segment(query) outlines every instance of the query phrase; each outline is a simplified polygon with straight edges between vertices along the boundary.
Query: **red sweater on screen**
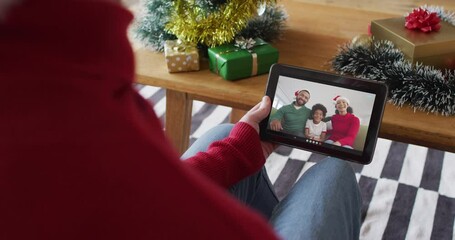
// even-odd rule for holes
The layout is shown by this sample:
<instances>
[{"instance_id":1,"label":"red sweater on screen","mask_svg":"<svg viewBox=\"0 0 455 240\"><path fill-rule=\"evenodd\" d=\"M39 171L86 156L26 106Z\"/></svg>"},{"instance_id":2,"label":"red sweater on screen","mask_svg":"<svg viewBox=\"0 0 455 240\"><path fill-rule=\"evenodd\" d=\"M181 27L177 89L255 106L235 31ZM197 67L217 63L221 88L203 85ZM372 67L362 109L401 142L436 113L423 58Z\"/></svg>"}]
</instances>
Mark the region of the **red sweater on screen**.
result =
<instances>
[{"instance_id":1,"label":"red sweater on screen","mask_svg":"<svg viewBox=\"0 0 455 240\"><path fill-rule=\"evenodd\" d=\"M346 145L353 146L356 137L360 126L360 122L358 118L354 115L349 113L343 116L339 114L333 115L331 119L332 124L332 128L331 135L328 140L331 140L340 142L342 146Z\"/></svg>"},{"instance_id":2,"label":"red sweater on screen","mask_svg":"<svg viewBox=\"0 0 455 240\"><path fill-rule=\"evenodd\" d=\"M17 239L276 239L275 234L265 219L234 199L227 193L226 188L260 169L265 162L257 133L252 127L244 123L237 124L227 139L212 144L209 150L183 162L163 134L160 124L151 107L132 87L134 76L134 56L125 32L133 16L119 5L105 1L73 0L24 0L11 10L0 26L0 240Z\"/></svg>"}]
</instances>

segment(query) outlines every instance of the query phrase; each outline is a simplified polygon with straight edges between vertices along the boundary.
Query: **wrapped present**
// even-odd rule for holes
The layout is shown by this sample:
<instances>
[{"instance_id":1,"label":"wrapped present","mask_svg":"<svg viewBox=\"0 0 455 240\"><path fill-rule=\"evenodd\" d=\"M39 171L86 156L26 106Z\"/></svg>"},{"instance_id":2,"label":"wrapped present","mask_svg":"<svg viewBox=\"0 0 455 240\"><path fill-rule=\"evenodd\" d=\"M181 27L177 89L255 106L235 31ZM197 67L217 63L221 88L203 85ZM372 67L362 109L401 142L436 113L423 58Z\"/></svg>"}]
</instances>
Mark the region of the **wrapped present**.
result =
<instances>
[{"instance_id":1,"label":"wrapped present","mask_svg":"<svg viewBox=\"0 0 455 240\"><path fill-rule=\"evenodd\" d=\"M371 32L375 41L380 40L388 40L394 43L396 47L400 49L408 59L414 63L418 62L426 65L430 65L439 68L453 68L455 60L455 26L443 21L440 22L440 27L437 31L427 32L412 30L405 27L405 17L398 18L394 18L371 21Z\"/></svg>"},{"instance_id":2,"label":"wrapped present","mask_svg":"<svg viewBox=\"0 0 455 240\"><path fill-rule=\"evenodd\" d=\"M199 56L198 49L192 45L186 44L179 40L166 40L164 48L166 63L167 62L168 71L172 73L173 72L181 72L194 71L198 71L200 67L199 60Z\"/></svg>"},{"instance_id":3,"label":"wrapped present","mask_svg":"<svg viewBox=\"0 0 455 240\"><path fill-rule=\"evenodd\" d=\"M237 38L235 44L227 44L208 49L209 61L209 67L211 71L221 76L227 80L234 80L267 73L269 72L270 66L278 61L278 50L259 38L254 39L249 39Z\"/></svg>"}]
</instances>

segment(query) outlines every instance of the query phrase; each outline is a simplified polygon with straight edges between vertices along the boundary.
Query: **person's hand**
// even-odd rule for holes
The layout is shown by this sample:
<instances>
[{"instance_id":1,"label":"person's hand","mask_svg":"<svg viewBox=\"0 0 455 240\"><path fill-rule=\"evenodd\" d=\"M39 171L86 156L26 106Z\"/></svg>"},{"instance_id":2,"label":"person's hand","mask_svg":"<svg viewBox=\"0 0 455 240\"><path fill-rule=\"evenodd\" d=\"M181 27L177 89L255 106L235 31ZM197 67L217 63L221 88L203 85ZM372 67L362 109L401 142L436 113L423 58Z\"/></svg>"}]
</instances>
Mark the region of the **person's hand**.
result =
<instances>
[{"instance_id":1,"label":"person's hand","mask_svg":"<svg viewBox=\"0 0 455 240\"><path fill-rule=\"evenodd\" d=\"M270 128L275 131L279 131L283 130L281 122L282 121L277 119L270 122Z\"/></svg>"},{"instance_id":2,"label":"person's hand","mask_svg":"<svg viewBox=\"0 0 455 240\"><path fill-rule=\"evenodd\" d=\"M268 116L269 113L271 109L271 101L269 97L265 95L262 99L262 101L255 106L244 115L240 120L240 122L244 122L253 127L257 132L259 135L259 123ZM268 142L261 141L261 144L264 156L266 158L276 149L277 145L272 143Z\"/></svg>"},{"instance_id":3,"label":"person's hand","mask_svg":"<svg viewBox=\"0 0 455 240\"><path fill-rule=\"evenodd\" d=\"M243 116L240 120L240 122L244 122L250 125L251 126L259 133L259 123L268 116L269 113L271 109L271 101L269 97L268 96L264 96L261 102L256 105Z\"/></svg>"},{"instance_id":4,"label":"person's hand","mask_svg":"<svg viewBox=\"0 0 455 240\"><path fill-rule=\"evenodd\" d=\"M340 146L341 146L341 143L337 141L333 143L333 145Z\"/></svg>"}]
</instances>

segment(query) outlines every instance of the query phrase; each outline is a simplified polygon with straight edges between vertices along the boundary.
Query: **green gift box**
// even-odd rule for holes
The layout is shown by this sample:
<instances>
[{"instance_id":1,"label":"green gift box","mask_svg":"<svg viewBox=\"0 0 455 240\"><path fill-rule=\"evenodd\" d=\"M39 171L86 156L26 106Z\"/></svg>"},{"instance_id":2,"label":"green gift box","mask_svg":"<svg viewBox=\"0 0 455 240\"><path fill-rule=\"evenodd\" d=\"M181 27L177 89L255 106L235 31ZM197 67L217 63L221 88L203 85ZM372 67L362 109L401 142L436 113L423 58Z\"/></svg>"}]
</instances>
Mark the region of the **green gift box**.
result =
<instances>
[{"instance_id":1,"label":"green gift box","mask_svg":"<svg viewBox=\"0 0 455 240\"><path fill-rule=\"evenodd\" d=\"M221 76L227 80L234 80L262 74L268 73L272 64L277 63L278 59L278 50L258 37L252 41L251 39L247 40L244 39L236 40L236 44L227 44L208 49L209 63L209 67L211 71Z\"/></svg>"},{"instance_id":2,"label":"green gift box","mask_svg":"<svg viewBox=\"0 0 455 240\"><path fill-rule=\"evenodd\" d=\"M426 33L420 31L410 30L405 27L405 17L401 17L397 18L394 18L375 20L371 22L371 32L375 40L390 40L396 47L402 51L406 58L407 58L413 63L419 62L428 65L434 66L438 68L453 68L455 61L455 27L444 21L440 21L441 27L439 31Z\"/></svg>"}]
</instances>

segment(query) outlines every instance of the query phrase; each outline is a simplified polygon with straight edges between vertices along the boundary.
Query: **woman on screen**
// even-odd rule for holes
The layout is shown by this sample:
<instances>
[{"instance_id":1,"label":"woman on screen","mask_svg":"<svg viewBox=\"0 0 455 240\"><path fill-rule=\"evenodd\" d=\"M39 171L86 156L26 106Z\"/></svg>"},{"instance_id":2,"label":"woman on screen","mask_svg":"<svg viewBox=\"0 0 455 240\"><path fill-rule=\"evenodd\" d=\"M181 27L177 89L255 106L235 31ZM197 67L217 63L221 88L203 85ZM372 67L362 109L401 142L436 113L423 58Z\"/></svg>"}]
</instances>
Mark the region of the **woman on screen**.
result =
<instances>
[{"instance_id":1,"label":"woman on screen","mask_svg":"<svg viewBox=\"0 0 455 240\"><path fill-rule=\"evenodd\" d=\"M353 145L358 132L360 127L360 123L359 119L354 115L351 107L350 106L350 102L348 98L338 95L333 99L335 104L336 111L335 112L331 119L332 125L332 130L330 136L326 142L332 144L348 148L353 149Z\"/></svg>"}]
</instances>

